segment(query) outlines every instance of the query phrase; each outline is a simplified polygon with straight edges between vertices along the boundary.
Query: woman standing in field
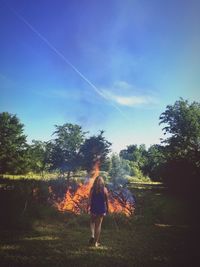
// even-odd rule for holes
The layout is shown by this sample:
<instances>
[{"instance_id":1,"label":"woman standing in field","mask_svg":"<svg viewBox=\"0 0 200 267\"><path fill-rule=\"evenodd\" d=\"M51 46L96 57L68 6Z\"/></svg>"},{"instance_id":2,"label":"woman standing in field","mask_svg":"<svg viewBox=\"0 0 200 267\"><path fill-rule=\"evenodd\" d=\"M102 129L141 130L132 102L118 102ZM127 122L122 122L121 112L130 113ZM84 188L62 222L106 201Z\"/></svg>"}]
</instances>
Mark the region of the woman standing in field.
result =
<instances>
[{"instance_id":1,"label":"woman standing in field","mask_svg":"<svg viewBox=\"0 0 200 267\"><path fill-rule=\"evenodd\" d=\"M101 226L103 219L103 218L108 212L108 192L105 186L103 177L100 176L96 177L96 178L90 191L89 198L89 205L91 217L90 221L91 237L89 241L89 245L99 246L99 239L101 231Z\"/></svg>"}]
</instances>

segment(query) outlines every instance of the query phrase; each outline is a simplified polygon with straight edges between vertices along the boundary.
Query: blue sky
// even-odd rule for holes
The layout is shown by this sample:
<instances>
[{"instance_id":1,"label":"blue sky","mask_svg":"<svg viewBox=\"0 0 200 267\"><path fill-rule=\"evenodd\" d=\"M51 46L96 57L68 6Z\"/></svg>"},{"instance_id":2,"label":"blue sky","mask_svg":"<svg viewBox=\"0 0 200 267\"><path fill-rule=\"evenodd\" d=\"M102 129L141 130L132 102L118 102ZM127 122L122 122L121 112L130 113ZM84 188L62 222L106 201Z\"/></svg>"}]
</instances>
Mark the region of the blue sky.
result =
<instances>
[{"instance_id":1,"label":"blue sky","mask_svg":"<svg viewBox=\"0 0 200 267\"><path fill-rule=\"evenodd\" d=\"M18 116L25 126L25 130L29 143L32 139L49 140L54 130L54 124L60 125L69 122L79 124L92 135L103 129L108 140L113 143L113 151L117 152L131 144L144 144L149 145L159 143L162 136L162 126L159 126L159 116L165 109L167 104L172 104L181 97L194 101L199 101L200 70L200 5L200 1L170 0L68 0L51 1L45 0L9 0L5 1L0 0L0 112L7 111Z\"/></svg>"}]
</instances>

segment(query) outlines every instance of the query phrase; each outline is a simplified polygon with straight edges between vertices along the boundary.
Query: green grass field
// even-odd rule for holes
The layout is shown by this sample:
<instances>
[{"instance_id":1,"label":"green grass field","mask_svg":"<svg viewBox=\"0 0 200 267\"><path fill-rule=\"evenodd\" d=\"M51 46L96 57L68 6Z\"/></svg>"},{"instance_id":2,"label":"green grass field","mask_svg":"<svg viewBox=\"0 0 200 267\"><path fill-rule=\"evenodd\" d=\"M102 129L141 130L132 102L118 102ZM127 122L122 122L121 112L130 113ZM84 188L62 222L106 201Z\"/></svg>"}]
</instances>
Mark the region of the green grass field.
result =
<instances>
[{"instance_id":1,"label":"green grass field","mask_svg":"<svg viewBox=\"0 0 200 267\"><path fill-rule=\"evenodd\" d=\"M45 215L44 217L34 221L32 228L25 230L2 230L0 236L0 267L8 266L12 267L19 266L87 266L95 267L102 266L171 266L194 266L192 262L195 258L190 258L192 250L190 242L192 234L194 230L190 224L185 203L168 195L163 187L159 185L144 185L136 186L132 185L132 189L137 199L137 207L134 216L130 218L120 215L110 215L105 218L102 227L101 242L102 246L96 248L88 246L88 241L90 236L89 225L89 215L84 215L78 216L70 214L60 214L56 213L52 216Z\"/></svg>"}]
</instances>

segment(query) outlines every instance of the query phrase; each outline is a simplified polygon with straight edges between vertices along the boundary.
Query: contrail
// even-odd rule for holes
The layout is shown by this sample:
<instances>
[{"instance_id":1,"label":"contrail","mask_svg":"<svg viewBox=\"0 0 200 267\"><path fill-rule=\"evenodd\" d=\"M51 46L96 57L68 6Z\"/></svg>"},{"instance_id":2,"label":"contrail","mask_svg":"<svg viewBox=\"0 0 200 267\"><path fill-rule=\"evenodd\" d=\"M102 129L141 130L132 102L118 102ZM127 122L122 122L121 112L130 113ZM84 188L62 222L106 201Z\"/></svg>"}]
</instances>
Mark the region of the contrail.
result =
<instances>
[{"instance_id":1,"label":"contrail","mask_svg":"<svg viewBox=\"0 0 200 267\"><path fill-rule=\"evenodd\" d=\"M9 4L5 3L8 8L22 21L27 25L29 29L37 35L51 50L67 64L86 82L88 84L96 91L96 93L106 100L111 105L122 114L125 118L129 120L129 119L123 111L106 97L104 93L102 93L100 89L99 89L74 66L58 49L47 40L49 39L46 38L34 27L21 15L13 8L7 5Z\"/></svg>"}]
</instances>

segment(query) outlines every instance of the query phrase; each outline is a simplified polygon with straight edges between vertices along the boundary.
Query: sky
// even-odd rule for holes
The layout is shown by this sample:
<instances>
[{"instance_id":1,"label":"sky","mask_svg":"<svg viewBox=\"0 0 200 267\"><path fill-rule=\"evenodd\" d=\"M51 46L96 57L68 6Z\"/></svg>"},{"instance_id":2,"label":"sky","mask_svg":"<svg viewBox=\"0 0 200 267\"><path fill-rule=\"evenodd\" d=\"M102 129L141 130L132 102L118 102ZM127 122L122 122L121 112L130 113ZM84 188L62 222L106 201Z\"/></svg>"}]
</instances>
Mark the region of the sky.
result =
<instances>
[{"instance_id":1,"label":"sky","mask_svg":"<svg viewBox=\"0 0 200 267\"><path fill-rule=\"evenodd\" d=\"M34 0L0 0L0 112L6 111L17 116L24 125L24 129L29 144L33 139L46 141L51 139L56 125L62 125L67 122L81 125L84 131L89 131L89 136L98 134L100 130L104 130L106 139L112 143L112 152L118 152L132 144L146 144L147 148L151 145L158 144L163 136L162 129L165 125L159 125L159 115L166 110L166 105L172 105L181 97L190 101L200 101L200 5L200 1L172 0Z\"/></svg>"}]
</instances>

